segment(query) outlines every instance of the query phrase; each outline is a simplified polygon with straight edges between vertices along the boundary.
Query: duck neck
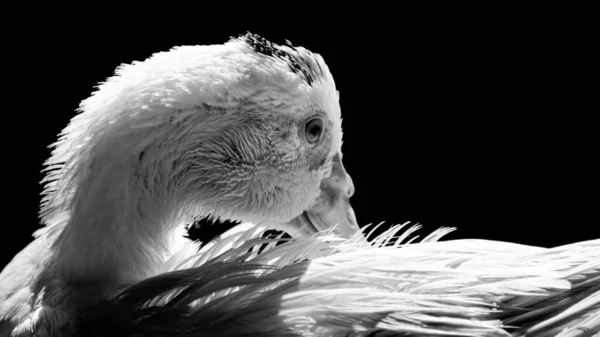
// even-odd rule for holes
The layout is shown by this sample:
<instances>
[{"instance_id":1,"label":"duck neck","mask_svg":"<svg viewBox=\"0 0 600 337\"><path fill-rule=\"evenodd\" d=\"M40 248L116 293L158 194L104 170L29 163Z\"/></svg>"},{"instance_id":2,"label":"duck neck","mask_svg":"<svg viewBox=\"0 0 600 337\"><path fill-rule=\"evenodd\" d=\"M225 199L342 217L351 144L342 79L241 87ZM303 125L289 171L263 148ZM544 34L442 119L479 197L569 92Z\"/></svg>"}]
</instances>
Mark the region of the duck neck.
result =
<instances>
[{"instance_id":1,"label":"duck neck","mask_svg":"<svg viewBox=\"0 0 600 337\"><path fill-rule=\"evenodd\" d=\"M162 272L165 260L171 255L174 248L178 225L175 206L171 197L165 192L155 191L150 193L143 189L145 184L131 177L131 165L124 161L113 163L109 169L97 174L89 174L79 185L73 197L72 210L66 226L55 243L56 254L54 260L59 279L67 283L73 283L88 288L93 292L107 293L124 284L135 282Z\"/></svg>"}]
</instances>

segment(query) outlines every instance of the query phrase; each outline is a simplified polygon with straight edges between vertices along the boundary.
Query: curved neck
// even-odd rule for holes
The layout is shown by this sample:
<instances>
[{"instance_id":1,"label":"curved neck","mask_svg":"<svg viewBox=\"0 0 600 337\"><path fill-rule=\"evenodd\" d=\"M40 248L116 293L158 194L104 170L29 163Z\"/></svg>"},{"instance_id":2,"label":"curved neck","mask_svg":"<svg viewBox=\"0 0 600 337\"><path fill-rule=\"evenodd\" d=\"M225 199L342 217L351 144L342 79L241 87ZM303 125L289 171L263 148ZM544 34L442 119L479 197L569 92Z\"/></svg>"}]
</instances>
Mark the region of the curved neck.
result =
<instances>
[{"instance_id":1,"label":"curved neck","mask_svg":"<svg viewBox=\"0 0 600 337\"><path fill-rule=\"evenodd\" d=\"M265 154L249 152L242 156L235 151L237 142L256 149L260 148L264 139L254 137L257 121L247 119L233 110L225 116L217 109L215 113L209 113L210 105L169 112L161 111L146 111L133 119L108 125L91 135L83 147L68 143L62 151L70 155L58 155L51 162L77 160L66 166L59 176L58 188L48 206L50 216L61 215L54 211L60 209L69 213L65 226L54 245L53 267L66 282L89 282L93 284L116 286L137 281L164 271L164 263L183 239L177 241L177 231L193 216L211 215L233 217L232 210L236 211L237 220L256 221L264 216L253 217L257 206L248 207L244 192L254 167L246 164L241 170L227 171L227 160L232 157L249 162L258 162L254 159ZM232 188L231 184L221 185L234 179L238 182ZM61 220L49 219L46 223L55 223Z\"/></svg>"},{"instance_id":2,"label":"curved neck","mask_svg":"<svg viewBox=\"0 0 600 337\"><path fill-rule=\"evenodd\" d=\"M68 283L87 284L95 291L109 291L114 287L155 275L163 271L164 262L172 253L175 243L176 229L179 225L176 206L173 202L174 198L159 190L152 193L145 192L143 180L133 177L131 163L125 158L113 159L102 167L102 172L92 172L80 182L73 198L72 212L66 226L55 243L56 253L54 261L59 278Z\"/></svg>"}]
</instances>

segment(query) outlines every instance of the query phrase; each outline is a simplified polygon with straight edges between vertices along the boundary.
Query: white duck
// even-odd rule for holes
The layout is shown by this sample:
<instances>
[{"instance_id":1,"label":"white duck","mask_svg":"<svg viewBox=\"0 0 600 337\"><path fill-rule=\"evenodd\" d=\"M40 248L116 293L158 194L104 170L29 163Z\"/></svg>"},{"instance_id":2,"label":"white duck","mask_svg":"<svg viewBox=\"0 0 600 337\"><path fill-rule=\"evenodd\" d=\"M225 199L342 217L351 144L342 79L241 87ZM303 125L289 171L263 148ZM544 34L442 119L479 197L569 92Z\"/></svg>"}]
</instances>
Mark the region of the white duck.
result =
<instances>
[{"instance_id":1,"label":"white duck","mask_svg":"<svg viewBox=\"0 0 600 337\"><path fill-rule=\"evenodd\" d=\"M600 239L551 249L480 240L435 241L448 230L437 231L418 244L400 245L415 228L407 230L392 247L388 245L403 226L394 227L370 244L362 240L348 201L354 190L341 162L341 120L337 93L330 73L320 57L301 48L274 45L250 33L221 46L181 47L123 68L82 105L82 111L64 131L48 163L46 195L41 206L45 226L35 234L36 239L0 273L0 336L93 336L450 336L533 336L592 336L600 331ZM179 247L177 229L200 215L247 222L205 246L197 256L192 246ZM268 228L283 229L299 238L257 254L256 246L277 240L252 239ZM332 225L339 224L333 231L352 240L330 235Z\"/></svg>"},{"instance_id":2,"label":"white duck","mask_svg":"<svg viewBox=\"0 0 600 337\"><path fill-rule=\"evenodd\" d=\"M296 235L311 233L339 224L336 229L341 235L350 236L359 230L348 200L355 190L341 162L342 129L338 96L332 76L321 57L302 48L276 46L257 36L249 34L222 45L180 47L154 56L145 61L123 66L88 99L82 102L80 112L63 131L47 164L46 187L41 209L43 228L34 234L35 240L15 257L0 274L0 335L4 336L15 327L19 333L67 330L79 310L106 298L124 284L134 283L167 270L173 263L165 263L174 254L181 227L195 218L207 216L265 225Z\"/></svg>"}]
</instances>

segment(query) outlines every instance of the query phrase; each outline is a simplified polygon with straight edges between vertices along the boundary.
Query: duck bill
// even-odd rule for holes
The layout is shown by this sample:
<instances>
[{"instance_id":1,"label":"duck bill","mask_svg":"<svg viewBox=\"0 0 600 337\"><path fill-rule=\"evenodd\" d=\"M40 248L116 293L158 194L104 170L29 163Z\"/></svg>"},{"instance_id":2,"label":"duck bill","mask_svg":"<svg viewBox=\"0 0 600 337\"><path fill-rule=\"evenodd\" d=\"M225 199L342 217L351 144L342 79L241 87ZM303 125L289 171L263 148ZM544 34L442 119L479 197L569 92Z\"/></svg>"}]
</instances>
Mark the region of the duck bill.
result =
<instances>
[{"instance_id":1,"label":"duck bill","mask_svg":"<svg viewBox=\"0 0 600 337\"><path fill-rule=\"evenodd\" d=\"M334 226L333 232L341 237L350 238L360 231L355 215L349 200L354 193L354 186L351 178L347 173L343 165L339 153L333 159L332 175L322 181L320 186L321 192L314 206L304 212L289 223L293 228L297 235L308 235L327 230Z\"/></svg>"}]
</instances>

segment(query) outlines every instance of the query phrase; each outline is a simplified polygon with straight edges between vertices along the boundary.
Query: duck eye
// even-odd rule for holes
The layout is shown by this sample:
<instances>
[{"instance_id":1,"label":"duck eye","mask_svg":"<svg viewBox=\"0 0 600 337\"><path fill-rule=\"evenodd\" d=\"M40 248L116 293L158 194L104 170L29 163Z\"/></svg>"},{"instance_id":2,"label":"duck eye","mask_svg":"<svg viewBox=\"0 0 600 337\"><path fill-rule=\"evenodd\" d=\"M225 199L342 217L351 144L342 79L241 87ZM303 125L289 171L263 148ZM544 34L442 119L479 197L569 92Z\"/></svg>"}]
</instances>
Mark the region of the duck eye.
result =
<instances>
[{"instance_id":1,"label":"duck eye","mask_svg":"<svg viewBox=\"0 0 600 337\"><path fill-rule=\"evenodd\" d=\"M304 131L306 140L311 144L317 143L320 139L323 133L323 120L317 117L309 120L305 125L305 129Z\"/></svg>"}]
</instances>

